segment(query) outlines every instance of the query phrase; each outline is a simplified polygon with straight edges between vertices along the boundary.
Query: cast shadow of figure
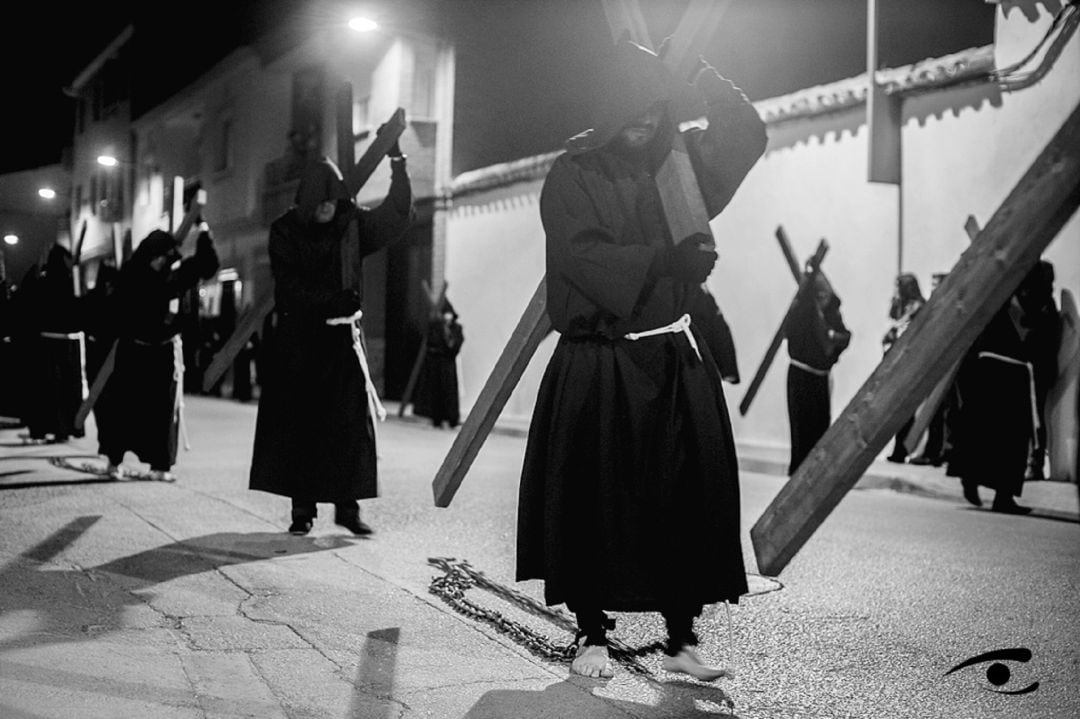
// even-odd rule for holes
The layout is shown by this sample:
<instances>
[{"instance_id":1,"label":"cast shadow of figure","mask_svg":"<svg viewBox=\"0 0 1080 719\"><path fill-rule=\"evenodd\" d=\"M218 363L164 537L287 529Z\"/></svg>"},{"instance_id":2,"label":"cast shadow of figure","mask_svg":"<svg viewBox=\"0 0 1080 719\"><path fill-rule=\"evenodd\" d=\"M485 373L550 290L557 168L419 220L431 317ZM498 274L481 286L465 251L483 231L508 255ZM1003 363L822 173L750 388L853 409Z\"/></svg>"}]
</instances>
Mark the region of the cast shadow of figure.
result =
<instances>
[{"instance_id":1,"label":"cast shadow of figure","mask_svg":"<svg viewBox=\"0 0 1080 719\"><path fill-rule=\"evenodd\" d=\"M284 533L266 532L243 533L231 532L214 533L167 544L94 566L76 569L51 569L46 565L94 525L101 516L86 516L75 519L0 569L0 622L19 611L35 615L34 629L0 640L0 652L45 644L81 641L125 628L123 613L129 608L149 604L153 597L152 588L161 583L234 565L306 553L339 549L351 545L349 537L295 537Z\"/></svg>"},{"instance_id":2,"label":"cast shadow of figure","mask_svg":"<svg viewBox=\"0 0 1080 719\"><path fill-rule=\"evenodd\" d=\"M714 719L719 716L739 719L730 709L730 697L719 687L679 680L667 682L651 681L650 686L659 696L655 703L646 704L597 696L590 691L601 681L575 677L551 685L540 691L518 690L495 690L485 693L462 719L565 719L569 717L623 718L628 716L661 719ZM608 708L602 713L598 713L600 703Z\"/></svg>"}]
</instances>

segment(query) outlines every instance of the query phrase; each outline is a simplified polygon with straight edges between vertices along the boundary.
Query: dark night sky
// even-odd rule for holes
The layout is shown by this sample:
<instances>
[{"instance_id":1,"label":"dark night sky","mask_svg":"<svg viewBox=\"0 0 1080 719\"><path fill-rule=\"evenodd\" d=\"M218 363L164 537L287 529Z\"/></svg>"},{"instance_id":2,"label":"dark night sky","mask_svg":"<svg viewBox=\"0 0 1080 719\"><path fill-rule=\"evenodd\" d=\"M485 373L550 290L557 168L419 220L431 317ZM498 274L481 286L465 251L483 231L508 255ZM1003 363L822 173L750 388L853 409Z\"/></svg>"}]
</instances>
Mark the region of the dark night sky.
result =
<instances>
[{"instance_id":1,"label":"dark night sky","mask_svg":"<svg viewBox=\"0 0 1080 719\"><path fill-rule=\"evenodd\" d=\"M227 53L234 43L248 41L297 13L334 16L324 3L343 5L339 0L196 0L167 4L132 1L32 3L19 12L26 17L0 48L5 75L2 172L58 162L62 147L70 142L73 107L60 90L133 18L146 88L166 98L170 87L180 87ZM564 138L584 128L582 69L608 37L599 0L400 0L383 4L403 22L451 37L457 45L457 96L455 172L558 148ZM735 0L706 58L755 100L858 74L864 70L866 0ZM992 42L994 8L981 0L880 0L883 34L879 53L883 65L895 66ZM644 0L648 21L656 39L672 30L686 0ZM148 15L148 5L156 13L166 6L177 16Z\"/></svg>"}]
</instances>

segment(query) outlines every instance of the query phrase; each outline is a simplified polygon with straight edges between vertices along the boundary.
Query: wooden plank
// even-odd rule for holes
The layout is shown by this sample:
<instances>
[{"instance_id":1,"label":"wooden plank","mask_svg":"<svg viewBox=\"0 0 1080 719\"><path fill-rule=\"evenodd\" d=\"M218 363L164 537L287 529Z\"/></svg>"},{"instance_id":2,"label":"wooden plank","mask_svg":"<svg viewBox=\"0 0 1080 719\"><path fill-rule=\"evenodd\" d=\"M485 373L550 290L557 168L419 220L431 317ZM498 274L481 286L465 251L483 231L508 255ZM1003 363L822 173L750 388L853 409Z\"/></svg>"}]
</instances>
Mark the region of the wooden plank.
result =
<instances>
[{"instance_id":1,"label":"wooden plank","mask_svg":"<svg viewBox=\"0 0 1080 719\"><path fill-rule=\"evenodd\" d=\"M86 419L103 390L114 369L118 342L114 341L93 382L86 397L80 406L74 418L74 429L81 433L84 429Z\"/></svg>"},{"instance_id":2,"label":"wooden plank","mask_svg":"<svg viewBox=\"0 0 1080 719\"><path fill-rule=\"evenodd\" d=\"M345 81L340 85L336 98L336 128L337 162L339 169L344 177L349 177L353 170L355 163L355 138L352 125L353 99L353 90L351 82Z\"/></svg>"},{"instance_id":3,"label":"wooden plank","mask_svg":"<svg viewBox=\"0 0 1080 719\"><path fill-rule=\"evenodd\" d=\"M921 403L915 415L913 423L906 436L904 443L905 449L909 455L913 454L942 402L952 386L967 348L965 348L960 360L956 361L930 393L925 401ZM971 242L975 242L979 232L978 224L973 216L969 216L965 223L965 230Z\"/></svg>"},{"instance_id":4,"label":"wooden plank","mask_svg":"<svg viewBox=\"0 0 1080 719\"><path fill-rule=\"evenodd\" d=\"M1080 204L1080 107L1075 109L1010 192L974 242L964 253L912 323L753 526L750 533L761 573L776 576L804 545L921 402L980 333L998 309L1004 304Z\"/></svg>"},{"instance_id":5,"label":"wooden plank","mask_svg":"<svg viewBox=\"0 0 1080 719\"><path fill-rule=\"evenodd\" d=\"M809 262L811 270L801 277L797 291L768 347L764 356L739 406L740 415L745 416L761 385L784 339L788 318L801 300L805 292L809 291L814 278L820 272L820 266L828 249L828 244L823 238Z\"/></svg>"},{"instance_id":6,"label":"wooden plank","mask_svg":"<svg viewBox=\"0 0 1080 719\"><path fill-rule=\"evenodd\" d=\"M461 428L448 454L432 483L437 507L448 506L516 384L540 342L551 330L551 322L546 313L546 283L542 281ZM711 234L708 214L681 137L676 135L673 149L657 174L657 185L672 238L678 242L697 232ZM650 45L646 26L639 5L632 0L602 0L613 39L617 41L625 36L646 48ZM715 21L697 15L693 25L680 25L681 32L701 33L701 29L715 29L728 1L720 3L692 0L697 12L717 13ZM685 58L679 54L701 47L709 38L702 33L690 41L674 37L664 60L671 67L678 68ZM696 54L692 64L697 67Z\"/></svg>"},{"instance_id":7,"label":"wooden plank","mask_svg":"<svg viewBox=\"0 0 1080 719\"><path fill-rule=\"evenodd\" d=\"M404 108L398 108L385 123L370 145L356 162L351 171L345 178L350 194L354 197L367 181L383 158L391 148L400 138L407 126Z\"/></svg>"},{"instance_id":8,"label":"wooden plank","mask_svg":"<svg viewBox=\"0 0 1080 719\"><path fill-rule=\"evenodd\" d=\"M79 235L72 248L73 276L74 292L75 296L81 296L83 287L81 266L80 265L82 250L88 227L88 221L84 219L82 223Z\"/></svg>"},{"instance_id":9,"label":"wooden plank","mask_svg":"<svg viewBox=\"0 0 1080 719\"><path fill-rule=\"evenodd\" d=\"M233 363L240 352L254 334L260 330L266 317L274 309L274 294L272 286L268 291L259 296L253 304L245 309L238 319L235 329L221 349L216 353L203 375L202 390L208 393Z\"/></svg>"},{"instance_id":10,"label":"wooden plank","mask_svg":"<svg viewBox=\"0 0 1080 719\"><path fill-rule=\"evenodd\" d=\"M795 254L792 246L786 232L782 226L778 226L776 230L775 235L779 243L786 262L793 277L796 283L801 282L802 274L802 268Z\"/></svg>"},{"instance_id":11,"label":"wooden plank","mask_svg":"<svg viewBox=\"0 0 1080 719\"><path fill-rule=\"evenodd\" d=\"M448 507L465 475L541 341L550 333L552 326L546 311L546 282L542 280L482 389L433 481L433 491L436 507Z\"/></svg>"}]
</instances>

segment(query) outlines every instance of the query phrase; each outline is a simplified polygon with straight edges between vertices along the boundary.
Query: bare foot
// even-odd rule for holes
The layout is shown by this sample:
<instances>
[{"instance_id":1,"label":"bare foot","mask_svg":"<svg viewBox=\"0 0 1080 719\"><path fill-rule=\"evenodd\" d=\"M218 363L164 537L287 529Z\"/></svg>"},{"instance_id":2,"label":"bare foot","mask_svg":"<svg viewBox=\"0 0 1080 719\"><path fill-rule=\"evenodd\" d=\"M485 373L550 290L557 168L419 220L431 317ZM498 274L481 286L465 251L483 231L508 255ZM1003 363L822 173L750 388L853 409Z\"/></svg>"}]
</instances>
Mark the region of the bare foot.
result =
<instances>
[{"instance_id":1,"label":"bare foot","mask_svg":"<svg viewBox=\"0 0 1080 719\"><path fill-rule=\"evenodd\" d=\"M663 669L670 672L687 674L701 681L709 682L714 681L722 677L733 678L733 674L727 669L705 665L693 647L685 646L676 656L665 656L662 665Z\"/></svg>"},{"instance_id":2,"label":"bare foot","mask_svg":"<svg viewBox=\"0 0 1080 719\"><path fill-rule=\"evenodd\" d=\"M595 678L609 678L613 676L614 672L609 656L607 646L583 645L578 648L571 666L572 673Z\"/></svg>"}]
</instances>

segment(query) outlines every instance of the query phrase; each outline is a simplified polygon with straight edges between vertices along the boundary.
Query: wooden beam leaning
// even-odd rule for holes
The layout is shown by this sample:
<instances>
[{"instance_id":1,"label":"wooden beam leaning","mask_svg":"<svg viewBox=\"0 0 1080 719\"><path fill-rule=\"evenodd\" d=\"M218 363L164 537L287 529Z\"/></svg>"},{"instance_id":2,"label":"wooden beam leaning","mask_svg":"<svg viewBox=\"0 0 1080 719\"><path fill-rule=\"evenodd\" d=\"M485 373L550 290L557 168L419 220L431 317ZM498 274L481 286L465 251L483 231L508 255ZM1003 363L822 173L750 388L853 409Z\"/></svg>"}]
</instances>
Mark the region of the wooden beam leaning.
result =
<instances>
[{"instance_id":1,"label":"wooden beam leaning","mask_svg":"<svg viewBox=\"0 0 1080 719\"><path fill-rule=\"evenodd\" d=\"M219 351L215 355L204 374L203 391L209 391L233 363L237 355L274 307L274 294L272 286L257 299L249 310L240 319L235 330ZM381 131L345 177L347 186L354 195L370 177L389 149L400 137L406 127L404 110L398 107ZM351 138L351 113L347 128ZM339 106L339 121L344 114ZM345 96L344 87L339 95Z\"/></svg>"},{"instance_id":2,"label":"wooden beam leaning","mask_svg":"<svg viewBox=\"0 0 1080 719\"><path fill-rule=\"evenodd\" d=\"M828 243L822 238L814 254L809 261L810 269L807 273L801 274L797 291L789 306L760 363L758 368L739 405L740 416L746 414L762 383L785 337L785 332L789 317L800 301L804 293L810 290L810 286L815 277L820 271L820 266L828 249Z\"/></svg>"},{"instance_id":3,"label":"wooden beam leaning","mask_svg":"<svg viewBox=\"0 0 1080 719\"><path fill-rule=\"evenodd\" d=\"M540 342L551 330L551 322L546 313L546 283L543 279L461 428L448 454L432 482L436 506L448 506L501 410ZM677 136L673 150L657 175L657 185L672 238L678 242L697 232L711 234L708 215L681 137ZM673 49L665 54L664 63L677 68L684 60L680 52L697 52L709 38L702 30L715 29L730 0L717 3L710 0L692 0L691 7L695 14L692 22L682 21L679 26L680 37L672 40ZM634 0L603 0L603 6L613 38L617 41L625 35L639 44L649 48L648 33L640 7ZM681 35L693 32L693 40L684 40ZM697 53L690 59L697 67Z\"/></svg>"},{"instance_id":4,"label":"wooden beam leaning","mask_svg":"<svg viewBox=\"0 0 1080 719\"><path fill-rule=\"evenodd\" d=\"M447 507L450 503L505 404L540 343L552 331L551 321L546 311L546 282L542 279L525 311L482 389L433 481L434 500L437 507Z\"/></svg>"},{"instance_id":5,"label":"wooden beam leaning","mask_svg":"<svg viewBox=\"0 0 1080 719\"><path fill-rule=\"evenodd\" d=\"M1009 193L973 244L960 257L955 266L912 323L750 530L760 572L776 576L824 521L917 406L980 333L1080 205L1080 107L1075 109Z\"/></svg>"},{"instance_id":6,"label":"wooden beam leaning","mask_svg":"<svg viewBox=\"0 0 1080 719\"><path fill-rule=\"evenodd\" d=\"M87 397L77 410L73 423L74 429L79 432L84 431L86 419L103 390L114 369L118 343L115 339L91 385Z\"/></svg>"},{"instance_id":7,"label":"wooden beam leaning","mask_svg":"<svg viewBox=\"0 0 1080 719\"><path fill-rule=\"evenodd\" d=\"M961 354L961 358L956 361L930 393L925 401L921 403L915 414L913 423L906 436L904 446L909 455L913 454L921 438L928 428L939 407L944 400L947 393L952 386L967 348ZM980 231L977 222L973 216L969 216L965 224L965 230L969 238L970 242L974 243Z\"/></svg>"}]
</instances>

